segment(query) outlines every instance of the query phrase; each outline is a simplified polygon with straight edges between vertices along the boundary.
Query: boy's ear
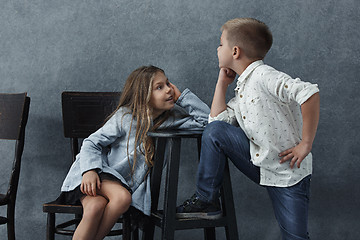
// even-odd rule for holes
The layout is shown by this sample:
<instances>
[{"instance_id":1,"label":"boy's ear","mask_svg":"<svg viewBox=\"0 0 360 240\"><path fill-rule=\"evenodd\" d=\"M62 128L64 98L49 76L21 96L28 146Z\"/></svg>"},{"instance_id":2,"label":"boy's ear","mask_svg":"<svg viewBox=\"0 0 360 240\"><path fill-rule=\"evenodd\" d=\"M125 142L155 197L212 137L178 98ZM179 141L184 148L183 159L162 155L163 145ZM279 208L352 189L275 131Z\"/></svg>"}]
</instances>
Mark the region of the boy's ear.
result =
<instances>
[{"instance_id":1,"label":"boy's ear","mask_svg":"<svg viewBox=\"0 0 360 240\"><path fill-rule=\"evenodd\" d=\"M240 58L241 50L238 46L234 46L233 49L233 58L236 59Z\"/></svg>"}]
</instances>

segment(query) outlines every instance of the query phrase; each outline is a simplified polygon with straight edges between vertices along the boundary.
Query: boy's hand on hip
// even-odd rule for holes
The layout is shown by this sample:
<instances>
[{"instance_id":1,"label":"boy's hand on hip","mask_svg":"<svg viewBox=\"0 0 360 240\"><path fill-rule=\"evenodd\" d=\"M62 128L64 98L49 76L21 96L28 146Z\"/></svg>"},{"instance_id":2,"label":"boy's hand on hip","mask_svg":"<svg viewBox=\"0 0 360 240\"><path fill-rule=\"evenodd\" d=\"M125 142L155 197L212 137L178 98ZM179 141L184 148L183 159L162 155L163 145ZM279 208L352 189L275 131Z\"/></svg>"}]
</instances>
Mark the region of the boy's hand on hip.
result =
<instances>
[{"instance_id":1,"label":"boy's hand on hip","mask_svg":"<svg viewBox=\"0 0 360 240\"><path fill-rule=\"evenodd\" d=\"M279 154L279 157L283 157L279 160L281 164L285 162L290 160L290 167L293 168L296 162L296 165L299 169L301 163L304 159L310 152L311 150L312 144L306 143L302 141L298 145L294 147L284 151Z\"/></svg>"},{"instance_id":2,"label":"boy's hand on hip","mask_svg":"<svg viewBox=\"0 0 360 240\"><path fill-rule=\"evenodd\" d=\"M80 189L82 193L91 196L96 196L97 189L100 189L100 186L101 184L99 176L95 170L90 170L83 174L82 180L81 184Z\"/></svg>"},{"instance_id":3,"label":"boy's hand on hip","mask_svg":"<svg viewBox=\"0 0 360 240\"><path fill-rule=\"evenodd\" d=\"M236 72L228 68L221 68L219 72L218 82L221 82L227 85L231 84L234 80L236 76Z\"/></svg>"}]
</instances>

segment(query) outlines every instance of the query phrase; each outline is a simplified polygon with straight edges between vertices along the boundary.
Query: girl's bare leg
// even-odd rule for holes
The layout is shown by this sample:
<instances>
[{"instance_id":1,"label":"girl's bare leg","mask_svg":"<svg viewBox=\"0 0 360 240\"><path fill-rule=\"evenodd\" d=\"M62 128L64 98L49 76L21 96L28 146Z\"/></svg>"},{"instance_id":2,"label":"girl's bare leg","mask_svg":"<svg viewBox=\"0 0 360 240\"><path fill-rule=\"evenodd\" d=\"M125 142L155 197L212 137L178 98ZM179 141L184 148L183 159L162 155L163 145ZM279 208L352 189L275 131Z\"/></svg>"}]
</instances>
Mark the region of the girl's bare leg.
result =
<instances>
[{"instance_id":1,"label":"girl's bare leg","mask_svg":"<svg viewBox=\"0 0 360 240\"><path fill-rule=\"evenodd\" d=\"M101 184L101 188L98 192L99 195L101 195L108 200L108 202L102 215L102 218L96 234L95 240L100 240L104 238L110 231L117 221L120 216L127 211L131 203L131 195L128 190L123 187L120 183L108 180L103 180Z\"/></svg>"},{"instance_id":2,"label":"girl's bare leg","mask_svg":"<svg viewBox=\"0 0 360 240\"><path fill-rule=\"evenodd\" d=\"M82 219L79 224L73 236L73 240L89 240L93 239L96 234L98 230L99 225L102 220L103 214L107 204L108 200L102 196L98 195L96 197L90 196L85 196L81 201L83 208L83 214Z\"/></svg>"}]
</instances>

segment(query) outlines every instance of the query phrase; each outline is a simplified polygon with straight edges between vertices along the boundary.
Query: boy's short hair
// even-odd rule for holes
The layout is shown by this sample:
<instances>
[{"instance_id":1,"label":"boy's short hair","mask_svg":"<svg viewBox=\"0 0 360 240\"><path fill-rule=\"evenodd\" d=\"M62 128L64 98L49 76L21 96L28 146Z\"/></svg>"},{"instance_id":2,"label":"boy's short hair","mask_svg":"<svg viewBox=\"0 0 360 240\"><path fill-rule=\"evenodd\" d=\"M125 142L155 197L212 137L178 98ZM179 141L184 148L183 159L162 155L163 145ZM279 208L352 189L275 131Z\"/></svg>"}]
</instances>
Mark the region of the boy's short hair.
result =
<instances>
[{"instance_id":1,"label":"boy's short hair","mask_svg":"<svg viewBox=\"0 0 360 240\"><path fill-rule=\"evenodd\" d=\"M221 27L221 31L227 30L227 39L231 47L238 46L245 54L249 58L253 60L258 60L264 58L271 47L273 41L271 32L266 24L256 19L252 18L236 18L228 21Z\"/></svg>"}]
</instances>

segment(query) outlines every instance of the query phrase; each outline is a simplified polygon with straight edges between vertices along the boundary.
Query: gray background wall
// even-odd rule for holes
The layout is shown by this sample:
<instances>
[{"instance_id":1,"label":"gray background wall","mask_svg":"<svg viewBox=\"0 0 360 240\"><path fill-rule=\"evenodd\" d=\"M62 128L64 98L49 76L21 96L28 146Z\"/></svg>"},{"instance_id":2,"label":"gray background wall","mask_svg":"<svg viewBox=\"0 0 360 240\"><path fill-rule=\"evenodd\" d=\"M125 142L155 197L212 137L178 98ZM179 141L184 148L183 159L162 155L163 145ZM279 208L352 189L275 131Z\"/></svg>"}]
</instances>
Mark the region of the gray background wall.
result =
<instances>
[{"instance_id":1,"label":"gray background wall","mask_svg":"<svg viewBox=\"0 0 360 240\"><path fill-rule=\"evenodd\" d=\"M358 239L360 234L359 211L360 192L358 187L359 177L358 165L360 152L359 124L358 117L360 113L359 102L359 38L360 2L356 0L323 0L283 1L279 0L235 1L186 0L182 1L158 0L99 0L95 1L65 0L61 1L45 0L0 0L0 92L27 92L32 99L16 210L17 239L45 239L46 216L42 211L42 204L56 198L70 163L69 142L63 138L60 93L65 90L98 91L119 91L130 72L141 65L153 64L163 68L169 78L181 89L188 87L210 105L218 73L216 49L219 43L220 27L226 20L237 17L255 17L268 24L273 33L275 43L264 61L294 77L319 84L321 92L321 116L316 141L313 146L314 166L309 222L312 239ZM241 239L279 239L279 232L266 191L252 183L232 167L232 177L238 225ZM187 156L182 165L180 192L178 202L182 202L194 190L195 154L187 151L182 156ZM202 239L202 230L193 230L176 233L177 239ZM6 227L0 225L0 239L5 239ZM5 175L1 172L1 189L6 189ZM223 230L217 230L218 239L225 239ZM1 170L6 168L5 160L0 158ZM234 94L231 89L228 93L229 98ZM192 147L189 142L184 147Z\"/></svg>"}]
</instances>

